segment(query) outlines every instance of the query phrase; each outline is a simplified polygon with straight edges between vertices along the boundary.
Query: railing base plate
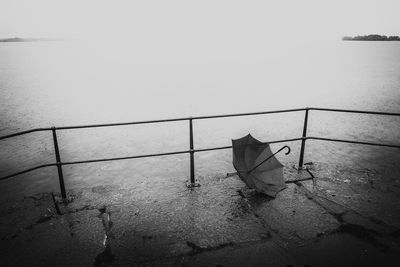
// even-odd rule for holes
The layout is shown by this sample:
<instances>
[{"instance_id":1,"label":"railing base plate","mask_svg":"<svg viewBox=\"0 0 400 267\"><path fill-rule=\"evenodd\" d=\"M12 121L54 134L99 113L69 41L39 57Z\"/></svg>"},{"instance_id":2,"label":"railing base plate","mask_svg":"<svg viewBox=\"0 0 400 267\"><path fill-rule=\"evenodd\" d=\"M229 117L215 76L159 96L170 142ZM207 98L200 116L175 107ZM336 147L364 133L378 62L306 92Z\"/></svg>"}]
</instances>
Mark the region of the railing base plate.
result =
<instances>
[{"instance_id":1,"label":"railing base plate","mask_svg":"<svg viewBox=\"0 0 400 267\"><path fill-rule=\"evenodd\" d=\"M298 171L301 171L305 169L304 167L300 167L297 163L296 165L292 165L294 166L292 167Z\"/></svg>"},{"instance_id":2,"label":"railing base plate","mask_svg":"<svg viewBox=\"0 0 400 267\"><path fill-rule=\"evenodd\" d=\"M191 181L186 181L186 187L190 189L197 187L200 187L201 186L200 183L199 184L197 180L193 183L189 182Z\"/></svg>"}]
</instances>

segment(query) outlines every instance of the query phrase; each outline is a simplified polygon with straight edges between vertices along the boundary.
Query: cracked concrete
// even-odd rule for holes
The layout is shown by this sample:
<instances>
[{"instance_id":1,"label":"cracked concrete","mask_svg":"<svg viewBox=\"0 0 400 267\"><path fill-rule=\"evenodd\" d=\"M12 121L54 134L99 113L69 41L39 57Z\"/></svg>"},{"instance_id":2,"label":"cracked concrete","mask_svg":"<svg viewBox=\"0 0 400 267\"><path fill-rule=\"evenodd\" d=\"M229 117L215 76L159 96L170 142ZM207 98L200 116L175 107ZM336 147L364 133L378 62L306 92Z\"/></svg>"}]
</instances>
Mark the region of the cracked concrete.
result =
<instances>
[{"instance_id":1,"label":"cracked concrete","mask_svg":"<svg viewBox=\"0 0 400 267\"><path fill-rule=\"evenodd\" d=\"M259 266L321 266L372 266L377 264L395 267L400 257L400 190L394 178L392 184L378 172L371 170L357 170L323 164L308 164L317 178L313 181L304 181L290 184L273 199L248 189L237 176L227 177L221 174L210 177L198 177L202 186L190 189L186 188L184 179L155 177L131 187L124 188L114 185L103 185L68 192L68 201L62 201L58 194L45 193L28 197L13 203L1 203L0 246L5 266L46 266L50 265L65 266L143 266L242 266L246 265ZM309 175L305 172L298 172L288 165L284 170L287 180L302 179Z\"/></svg>"}]
</instances>

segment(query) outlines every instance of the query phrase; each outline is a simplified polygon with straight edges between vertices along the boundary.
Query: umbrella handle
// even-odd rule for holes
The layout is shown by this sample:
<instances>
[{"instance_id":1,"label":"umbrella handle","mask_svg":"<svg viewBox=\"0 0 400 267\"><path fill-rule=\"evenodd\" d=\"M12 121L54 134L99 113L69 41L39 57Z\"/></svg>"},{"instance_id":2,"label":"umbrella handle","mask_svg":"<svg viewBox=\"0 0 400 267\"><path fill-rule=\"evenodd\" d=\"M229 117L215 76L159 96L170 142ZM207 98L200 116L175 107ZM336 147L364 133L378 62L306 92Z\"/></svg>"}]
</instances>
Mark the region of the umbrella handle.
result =
<instances>
[{"instance_id":1,"label":"umbrella handle","mask_svg":"<svg viewBox=\"0 0 400 267\"><path fill-rule=\"evenodd\" d=\"M284 154L287 155L291 152L291 151L290 147L285 145L286 146L281 147L278 151L273 154L266 159L264 160L260 163L247 172L249 174L261 165L271 158L284 149L286 148L289 150Z\"/></svg>"},{"instance_id":2,"label":"umbrella handle","mask_svg":"<svg viewBox=\"0 0 400 267\"><path fill-rule=\"evenodd\" d=\"M277 153L285 148L286 148L289 150L284 154L287 155L291 152L291 148L290 147L285 145L286 146L282 147L279 151L278 149L278 152L275 153Z\"/></svg>"}]
</instances>

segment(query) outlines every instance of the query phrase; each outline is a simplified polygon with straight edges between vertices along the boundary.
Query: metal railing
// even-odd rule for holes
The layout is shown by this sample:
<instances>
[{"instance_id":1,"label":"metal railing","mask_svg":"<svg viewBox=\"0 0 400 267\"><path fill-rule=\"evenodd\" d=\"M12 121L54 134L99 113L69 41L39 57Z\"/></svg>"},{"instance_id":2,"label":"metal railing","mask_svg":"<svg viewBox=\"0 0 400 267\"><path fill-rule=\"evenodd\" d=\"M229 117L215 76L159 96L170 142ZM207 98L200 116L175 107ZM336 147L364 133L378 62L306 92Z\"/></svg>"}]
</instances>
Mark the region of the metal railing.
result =
<instances>
[{"instance_id":1,"label":"metal railing","mask_svg":"<svg viewBox=\"0 0 400 267\"><path fill-rule=\"evenodd\" d=\"M305 112L302 136L298 138L268 141L269 144L276 143L299 141L301 140L301 144L298 168L302 169L304 159L304 155L306 140L316 140L338 142L367 145L387 147L400 148L400 144L389 144L360 141L307 136L308 119L310 110L318 111L335 112L352 113L376 115L393 116L400 116L400 113L383 112L339 109L317 108L308 107L306 108L290 109L282 110L246 113L205 116L189 117L169 119L119 123L87 125L39 128L19 132L12 134L1 136L0 140L41 131L51 131L53 139L56 162L37 166L14 173L0 178L0 180L3 180L44 167L57 166L61 194L63 198L66 198L66 193L63 175L62 166L67 165L80 164L130 159L150 157L164 156L190 153L190 183L195 186L195 170L194 153L199 152L227 149L232 148L232 146L225 146L199 149L195 149L193 138L194 134L193 129L193 120L199 120L221 118L247 116L261 115L277 113L300 112ZM57 136L57 131L75 129L121 126L169 122L174 122L178 121L189 121L189 150L177 151L153 154L138 155L132 156L107 158L64 162L61 159Z\"/></svg>"}]
</instances>

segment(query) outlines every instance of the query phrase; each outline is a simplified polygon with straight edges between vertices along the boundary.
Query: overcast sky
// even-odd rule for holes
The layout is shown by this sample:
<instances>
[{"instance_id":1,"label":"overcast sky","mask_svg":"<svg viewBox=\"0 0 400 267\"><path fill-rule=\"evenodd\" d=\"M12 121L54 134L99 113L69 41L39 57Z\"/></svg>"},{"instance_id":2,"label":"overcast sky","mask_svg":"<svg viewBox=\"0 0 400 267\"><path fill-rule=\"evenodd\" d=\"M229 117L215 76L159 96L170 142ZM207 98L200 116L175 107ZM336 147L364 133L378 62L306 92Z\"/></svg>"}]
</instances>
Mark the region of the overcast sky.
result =
<instances>
[{"instance_id":1,"label":"overcast sky","mask_svg":"<svg viewBox=\"0 0 400 267\"><path fill-rule=\"evenodd\" d=\"M400 0L291 0L257 1L249 0L237 1L203 0L199 1L153 0L136 1L64 0L0 0L0 38L17 37L49 37L103 39L115 38L120 39L180 40L184 39L195 40L242 40L295 39L339 39L343 36L374 33L390 35L400 35Z\"/></svg>"}]
</instances>

